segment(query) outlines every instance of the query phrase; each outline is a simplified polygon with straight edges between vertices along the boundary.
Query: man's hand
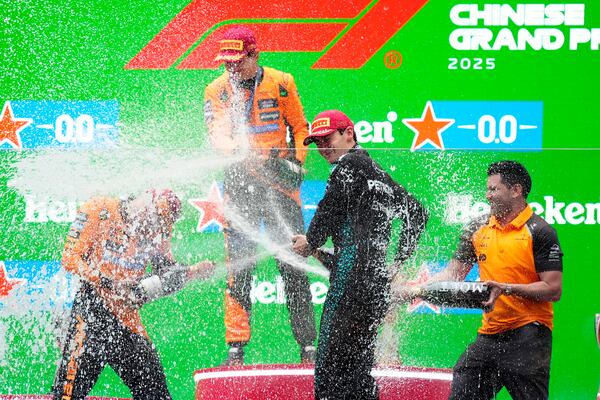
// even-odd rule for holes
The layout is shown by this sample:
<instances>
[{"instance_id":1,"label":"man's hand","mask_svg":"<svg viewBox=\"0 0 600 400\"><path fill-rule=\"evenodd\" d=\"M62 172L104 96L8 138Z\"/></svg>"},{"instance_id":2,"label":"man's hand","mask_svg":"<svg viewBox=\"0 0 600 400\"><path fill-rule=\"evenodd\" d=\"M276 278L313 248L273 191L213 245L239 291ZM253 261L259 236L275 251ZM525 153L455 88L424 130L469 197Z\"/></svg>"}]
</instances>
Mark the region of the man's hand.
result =
<instances>
[{"instance_id":1,"label":"man's hand","mask_svg":"<svg viewBox=\"0 0 600 400\"><path fill-rule=\"evenodd\" d=\"M305 235L294 235L292 238L292 250L303 257L307 257L312 254L313 250L308 243Z\"/></svg>"},{"instance_id":2,"label":"man's hand","mask_svg":"<svg viewBox=\"0 0 600 400\"><path fill-rule=\"evenodd\" d=\"M134 287L137 285L138 281L130 279L122 279L120 280L112 280L110 289L115 297L127 297Z\"/></svg>"},{"instance_id":3,"label":"man's hand","mask_svg":"<svg viewBox=\"0 0 600 400\"><path fill-rule=\"evenodd\" d=\"M488 312L492 311L499 296L505 292L507 284L505 284L493 281L486 281L485 284L487 284L490 289L490 295L487 301L482 302L484 312Z\"/></svg>"},{"instance_id":4,"label":"man's hand","mask_svg":"<svg viewBox=\"0 0 600 400\"><path fill-rule=\"evenodd\" d=\"M111 289L112 295L115 299L119 300L125 303L125 306L135 308L141 307L144 303L143 299L140 295L140 293L136 290L139 283L139 280L127 279L117 280L112 281Z\"/></svg>"},{"instance_id":5,"label":"man's hand","mask_svg":"<svg viewBox=\"0 0 600 400\"><path fill-rule=\"evenodd\" d=\"M201 280L210 278L214 273L215 267L215 263L209 260L205 260L200 262L189 267L187 276L188 280L198 279Z\"/></svg>"}]
</instances>

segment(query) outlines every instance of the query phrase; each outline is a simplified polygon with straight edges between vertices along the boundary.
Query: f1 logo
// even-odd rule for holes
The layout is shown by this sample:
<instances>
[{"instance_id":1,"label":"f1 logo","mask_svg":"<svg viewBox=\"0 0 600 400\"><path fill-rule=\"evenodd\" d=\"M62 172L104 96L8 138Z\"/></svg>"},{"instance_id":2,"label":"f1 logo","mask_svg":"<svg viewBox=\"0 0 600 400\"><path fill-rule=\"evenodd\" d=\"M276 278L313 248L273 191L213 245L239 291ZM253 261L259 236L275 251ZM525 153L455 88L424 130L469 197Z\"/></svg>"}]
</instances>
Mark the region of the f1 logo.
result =
<instances>
[{"instance_id":1,"label":"f1 logo","mask_svg":"<svg viewBox=\"0 0 600 400\"><path fill-rule=\"evenodd\" d=\"M373 0L320 0L321 5L311 1L285 0L273 0L261 5L249 1L227 0L193 0L126 65L125 69L169 69L197 42L201 41L175 68L180 69L213 69L219 66L214 60L220 35L229 20L303 20L299 22L281 22L243 23L254 31L261 51L296 52L320 52L333 43L311 68L316 69L359 69L426 4L429 0L378 0L373 4ZM217 24L223 25L209 32ZM316 21L306 23L307 19Z\"/></svg>"}]
</instances>

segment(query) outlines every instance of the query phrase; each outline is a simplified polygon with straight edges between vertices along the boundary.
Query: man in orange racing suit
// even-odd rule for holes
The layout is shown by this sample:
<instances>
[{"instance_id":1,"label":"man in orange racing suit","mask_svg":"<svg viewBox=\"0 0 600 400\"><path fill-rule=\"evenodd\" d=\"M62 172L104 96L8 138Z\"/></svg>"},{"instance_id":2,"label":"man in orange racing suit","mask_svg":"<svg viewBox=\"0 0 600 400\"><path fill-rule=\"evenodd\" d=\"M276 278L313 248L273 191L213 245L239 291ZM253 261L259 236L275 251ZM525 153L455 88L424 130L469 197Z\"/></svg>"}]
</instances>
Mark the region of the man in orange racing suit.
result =
<instances>
[{"instance_id":1,"label":"man in orange racing suit","mask_svg":"<svg viewBox=\"0 0 600 400\"><path fill-rule=\"evenodd\" d=\"M304 229L299 193L302 176L302 166L306 157L306 147L303 142L308 133L308 127L293 77L287 73L258 65L258 50L253 32L244 26L234 26L224 33L216 60L224 62L226 72L208 85L205 91L204 115L210 141L217 152L227 155L236 154L244 159L226 168L224 186L227 209L232 210L243 217L252 229L257 230L263 225L270 239L285 247L293 234L303 233ZM231 225L232 215L225 213L228 224L225 240L229 272L225 300L226 343L230 346L226 365L243 365L243 348L250 339L250 294L253 268L242 267L255 257L256 244L246 232L241 232ZM277 264L283 278L293 333L301 349L301 362L306 363L314 362L316 332L309 283L306 275L278 259Z\"/></svg>"},{"instance_id":2,"label":"man in orange racing suit","mask_svg":"<svg viewBox=\"0 0 600 400\"><path fill-rule=\"evenodd\" d=\"M210 277L214 267L211 262L205 261L188 267L179 265L173 260L170 249L173 224L180 214L181 202L172 191L149 191L136 198L125 200L109 198L94 198L82 205L68 233L62 260L63 268L80 277L81 284L74 301L67 333L53 388L54 400L68 400L83 399L91 390L106 364L111 366L131 391L134 399L162 400L171 398L167 388L165 375L157 353L142 324L138 309L146 302L179 290L191 279ZM147 264L152 264L152 274L146 274Z\"/></svg>"}]
</instances>

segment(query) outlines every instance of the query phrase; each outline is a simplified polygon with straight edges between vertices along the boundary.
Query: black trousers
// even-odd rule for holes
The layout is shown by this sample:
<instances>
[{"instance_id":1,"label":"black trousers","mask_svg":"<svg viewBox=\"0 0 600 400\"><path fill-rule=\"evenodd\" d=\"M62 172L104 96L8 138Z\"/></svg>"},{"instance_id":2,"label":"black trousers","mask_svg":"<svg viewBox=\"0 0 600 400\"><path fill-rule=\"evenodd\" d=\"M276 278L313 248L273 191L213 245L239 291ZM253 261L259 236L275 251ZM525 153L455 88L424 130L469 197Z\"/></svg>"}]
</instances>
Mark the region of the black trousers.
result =
<instances>
[{"instance_id":1,"label":"black trousers","mask_svg":"<svg viewBox=\"0 0 600 400\"><path fill-rule=\"evenodd\" d=\"M225 172L224 190L228 206L233 208L236 215L242 217L243 221L230 220L226 235L226 249L229 268L227 283L225 317L227 343L245 344L250 340L251 286L258 244L247 233L235 229L236 223L242 223L258 234L262 225L271 241L270 245L281 247L291 246L291 235L304 233L304 224L300 206L291 198L259 179L247 173L243 165L235 165ZM302 346L313 345L316 338L314 311L307 274L294 268L281 260L275 259L285 285L286 301L290 317L292 330L296 341Z\"/></svg>"},{"instance_id":2,"label":"black trousers","mask_svg":"<svg viewBox=\"0 0 600 400\"><path fill-rule=\"evenodd\" d=\"M493 335L487 335L479 334L475 342L471 344L459 359L453 370L453 379L450 400L477 400L492 399L505 386L514 400L535 400L548 399L549 376L552 342L552 335L550 329L540 323L532 323L511 331Z\"/></svg>"},{"instance_id":3,"label":"black trousers","mask_svg":"<svg viewBox=\"0 0 600 400\"><path fill-rule=\"evenodd\" d=\"M385 306L380 305L376 307L344 306L335 307L334 301L326 301L321 321L320 333L315 368L315 400L379 400L379 391L371 372L374 362L375 342L377 334L377 329L385 313ZM331 300L328 293L328 300Z\"/></svg>"},{"instance_id":4,"label":"black trousers","mask_svg":"<svg viewBox=\"0 0 600 400\"><path fill-rule=\"evenodd\" d=\"M54 400L75 400L84 399L94 386L105 365L110 365L131 391L135 400L171 400L167 387L165 375L157 353L150 341L145 337L134 333L118 321L114 315L106 308L96 293L95 289L88 284L84 283L75 298L61 360L56 374L52 392Z\"/></svg>"}]
</instances>

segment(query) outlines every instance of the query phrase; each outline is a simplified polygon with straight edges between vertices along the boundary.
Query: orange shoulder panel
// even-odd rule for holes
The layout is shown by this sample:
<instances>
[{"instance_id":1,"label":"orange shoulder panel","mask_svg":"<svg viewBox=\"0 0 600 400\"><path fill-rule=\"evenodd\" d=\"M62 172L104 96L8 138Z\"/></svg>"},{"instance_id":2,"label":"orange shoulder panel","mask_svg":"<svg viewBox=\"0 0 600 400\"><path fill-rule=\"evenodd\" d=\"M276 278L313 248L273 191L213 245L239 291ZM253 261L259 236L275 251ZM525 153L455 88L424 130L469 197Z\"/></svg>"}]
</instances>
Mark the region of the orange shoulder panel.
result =
<instances>
[{"instance_id":1,"label":"orange shoulder panel","mask_svg":"<svg viewBox=\"0 0 600 400\"><path fill-rule=\"evenodd\" d=\"M291 74L270 68L265 68L265 74L269 73L273 74L274 78L285 90L288 95L280 98L283 115L290 129L294 139L295 157L303 164L306 158L307 148L304 144L304 140L308 135L308 125L295 81Z\"/></svg>"},{"instance_id":2,"label":"orange shoulder panel","mask_svg":"<svg viewBox=\"0 0 600 400\"><path fill-rule=\"evenodd\" d=\"M223 74L206 87L204 97L204 120L207 127L209 139L213 147L218 151L229 154L236 146L233 136L231 120L231 116L227 109L227 97L230 96L230 89L226 74Z\"/></svg>"}]
</instances>

